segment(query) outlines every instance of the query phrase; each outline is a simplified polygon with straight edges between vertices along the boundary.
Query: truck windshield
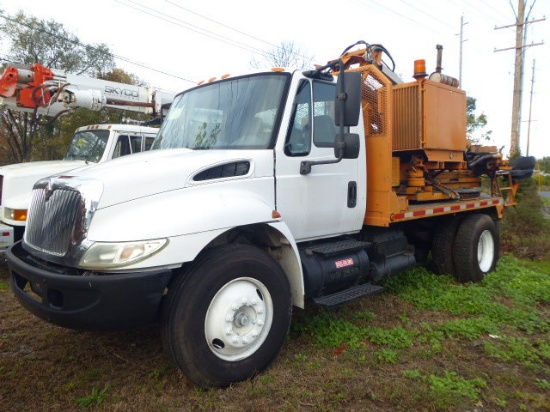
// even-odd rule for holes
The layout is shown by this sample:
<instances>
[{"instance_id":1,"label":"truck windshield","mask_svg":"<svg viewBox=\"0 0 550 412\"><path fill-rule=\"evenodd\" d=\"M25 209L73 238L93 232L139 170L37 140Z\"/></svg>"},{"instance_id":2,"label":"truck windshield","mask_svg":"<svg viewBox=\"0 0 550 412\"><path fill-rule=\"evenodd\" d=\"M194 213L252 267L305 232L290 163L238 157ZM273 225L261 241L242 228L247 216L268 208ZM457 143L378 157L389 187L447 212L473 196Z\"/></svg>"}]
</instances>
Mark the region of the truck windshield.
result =
<instances>
[{"instance_id":1,"label":"truck windshield","mask_svg":"<svg viewBox=\"0 0 550 412\"><path fill-rule=\"evenodd\" d=\"M192 89L176 97L153 145L153 149L186 148L198 150L221 149L265 149L273 147L277 120L282 108L282 99L287 89L290 78L289 73L270 73L259 75L228 79Z\"/></svg>"},{"instance_id":2,"label":"truck windshield","mask_svg":"<svg viewBox=\"0 0 550 412\"><path fill-rule=\"evenodd\" d=\"M109 130L88 130L75 133L65 158L67 160L84 160L94 162L99 162L101 159L106 148L110 132Z\"/></svg>"}]
</instances>

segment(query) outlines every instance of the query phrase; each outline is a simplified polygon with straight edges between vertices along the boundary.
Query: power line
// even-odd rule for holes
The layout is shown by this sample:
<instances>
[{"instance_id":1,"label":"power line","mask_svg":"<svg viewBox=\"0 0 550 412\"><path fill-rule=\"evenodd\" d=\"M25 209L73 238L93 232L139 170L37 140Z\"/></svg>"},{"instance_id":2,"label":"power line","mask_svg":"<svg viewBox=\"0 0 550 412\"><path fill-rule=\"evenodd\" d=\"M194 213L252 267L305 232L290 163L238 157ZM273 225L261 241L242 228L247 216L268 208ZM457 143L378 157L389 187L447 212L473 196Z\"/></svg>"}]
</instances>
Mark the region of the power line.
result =
<instances>
[{"instance_id":1,"label":"power line","mask_svg":"<svg viewBox=\"0 0 550 412\"><path fill-rule=\"evenodd\" d=\"M197 16L221 26L237 33L253 39L266 44L272 47L278 47L278 46L259 38L251 35L242 31L215 20L205 16L190 9L182 6L173 2L174 1L166 0L164 1L178 8L186 11Z\"/></svg>"},{"instance_id":2,"label":"power line","mask_svg":"<svg viewBox=\"0 0 550 412\"><path fill-rule=\"evenodd\" d=\"M381 4L375 0L370 0L368 5L362 0L358 0L358 1L361 5L366 7L371 5L372 2L375 5L379 8L387 11L409 21L414 23L418 23L417 20L408 16L398 12L382 4Z\"/></svg>"},{"instance_id":3,"label":"power line","mask_svg":"<svg viewBox=\"0 0 550 412\"><path fill-rule=\"evenodd\" d=\"M231 40L211 31L199 27L193 24L184 21L137 2L130 0L129 1L137 6L126 4L119 0L114 0L118 3L122 5L133 9L148 15L175 25L202 35L237 47L249 52L260 54L262 54L262 51L253 47L240 42Z\"/></svg>"},{"instance_id":4,"label":"power line","mask_svg":"<svg viewBox=\"0 0 550 412\"><path fill-rule=\"evenodd\" d=\"M414 5L409 3L405 0L400 0L400 1L408 6L413 9L430 18L440 24L449 28L454 29L454 27L450 25L446 22L431 14L426 11L429 8L424 8L424 9L417 7Z\"/></svg>"},{"instance_id":5,"label":"power line","mask_svg":"<svg viewBox=\"0 0 550 412\"><path fill-rule=\"evenodd\" d=\"M508 16L503 14L498 7L491 7L485 2L481 2L477 1L474 3L472 3L468 0L462 0L467 4L469 9L475 12L481 17L486 20L488 19L496 23L495 15L497 14L503 20L507 20ZM485 7L486 11L483 11L479 6Z\"/></svg>"},{"instance_id":6,"label":"power line","mask_svg":"<svg viewBox=\"0 0 550 412\"><path fill-rule=\"evenodd\" d=\"M161 20L165 21L188 30L213 39L239 48L265 58L270 54L252 45L234 39L230 39L223 35L196 25L184 20L165 13L155 8L145 5L134 0L126 0L134 5L125 3L120 0L114 0L120 4ZM276 45L267 41L210 18L188 8L179 5L169 0L164 0L169 4L227 29L269 46L275 49L282 49L281 46ZM302 57L299 53L292 51L292 54L298 57Z\"/></svg>"}]
</instances>

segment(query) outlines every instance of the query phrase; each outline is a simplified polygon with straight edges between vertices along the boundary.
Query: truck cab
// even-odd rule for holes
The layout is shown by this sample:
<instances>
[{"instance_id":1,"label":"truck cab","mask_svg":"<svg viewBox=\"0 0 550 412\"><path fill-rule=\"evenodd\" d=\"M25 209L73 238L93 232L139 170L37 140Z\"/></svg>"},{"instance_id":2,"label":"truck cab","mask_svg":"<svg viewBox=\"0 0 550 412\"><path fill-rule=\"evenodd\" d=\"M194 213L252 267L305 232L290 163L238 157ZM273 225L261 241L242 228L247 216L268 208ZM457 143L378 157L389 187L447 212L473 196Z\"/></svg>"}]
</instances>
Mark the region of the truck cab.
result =
<instances>
[{"instance_id":1,"label":"truck cab","mask_svg":"<svg viewBox=\"0 0 550 412\"><path fill-rule=\"evenodd\" d=\"M86 167L130 154L149 150L158 132L157 128L134 125L116 124L102 124L81 127L77 129L65 156L63 160L32 162L8 165L0 168L0 253L4 253L7 248L16 241L22 238L25 226L34 183L42 178L52 175L62 174L81 167Z\"/></svg>"},{"instance_id":2,"label":"truck cab","mask_svg":"<svg viewBox=\"0 0 550 412\"><path fill-rule=\"evenodd\" d=\"M366 156L362 126L336 125L337 77L316 78L301 72L274 71L231 78L187 90L175 98L150 151L43 179L35 184L25 237L7 251L14 291L23 305L34 313L66 328L105 329L133 327L164 318L166 341L186 369L191 358L208 360L209 366L198 365L188 372L196 384L222 386L250 376L250 367L261 371L275 356L284 342L290 323L292 305L304 308L306 296L349 285L368 264L367 253L350 237L361 232L366 205ZM341 270L305 280L300 255L325 254L321 244L326 238L337 242L332 255ZM335 142L339 128L356 137L357 152L335 161ZM182 332L194 338L189 343L202 353L178 349ZM194 323L192 332L175 319L183 316ZM320 262L312 258L310 268L318 275L314 267ZM303 171L306 161L310 172Z\"/></svg>"}]
</instances>

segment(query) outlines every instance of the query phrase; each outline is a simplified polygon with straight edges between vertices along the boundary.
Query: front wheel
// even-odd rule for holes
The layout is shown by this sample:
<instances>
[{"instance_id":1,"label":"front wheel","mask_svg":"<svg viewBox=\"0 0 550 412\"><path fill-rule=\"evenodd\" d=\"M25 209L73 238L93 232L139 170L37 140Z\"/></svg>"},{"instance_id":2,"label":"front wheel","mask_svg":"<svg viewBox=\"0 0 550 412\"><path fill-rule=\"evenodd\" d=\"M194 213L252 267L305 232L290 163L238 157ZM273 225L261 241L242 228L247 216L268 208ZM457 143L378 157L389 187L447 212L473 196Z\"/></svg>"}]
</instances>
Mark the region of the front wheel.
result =
<instances>
[{"instance_id":1,"label":"front wheel","mask_svg":"<svg viewBox=\"0 0 550 412\"><path fill-rule=\"evenodd\" d=\"M454 243L453 258L455 270L455 274L460 282L466 282L470 281L477 282L482 280L486 274L494 270L498 259L499 249L499 237L497 227L490 216L483 214L473 214L466 217L459 225Z\"/></svg>"},{"instance_id":2,"label":"front wheel","mask_svg":"<svg viewBox=\"0 0 550 412\"><path fill-rule=\"evenodd\" d=\"M265 369L277 356L287 336L291 318L291 300L289 283L283 271L275 260L257 248L243 245L227 245L205 252L183 277L178 280L170 290L164 310L162 327L164 345L175 362L194 383L202 387L222 387L248 378Z\"/></svg>"}]
</instances>

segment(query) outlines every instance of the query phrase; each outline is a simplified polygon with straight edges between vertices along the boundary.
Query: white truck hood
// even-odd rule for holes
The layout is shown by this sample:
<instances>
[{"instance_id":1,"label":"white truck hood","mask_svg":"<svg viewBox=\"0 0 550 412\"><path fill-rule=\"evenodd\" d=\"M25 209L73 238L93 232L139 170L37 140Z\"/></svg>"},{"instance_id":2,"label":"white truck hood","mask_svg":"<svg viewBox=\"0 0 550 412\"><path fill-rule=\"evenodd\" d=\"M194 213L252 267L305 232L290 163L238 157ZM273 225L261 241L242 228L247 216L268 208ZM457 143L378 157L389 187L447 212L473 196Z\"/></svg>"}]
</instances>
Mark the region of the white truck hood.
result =
<instances>
[{"instance_id":1,"label":"white truck hood","mask_svg":"<svg viewBox=\"0 0 550 412\"><path fill-rule=\"evenodd\" d=\"M241 178L245 176L227 177L202 181L194 181L193 176L205 170L229 163L244 162L250 162L250 169L247 176L264 177L273 175L273 169L272 150L208 150L170 149L168 150L156 150L135 154L99 164L93 167L76 170L62 180L71 185L69 177L98 180L103 184L103 192L97 208L101 209L140 198L192 186L211 184L220 180ZM260 156L264 161L254 161Z\"/></svg>"},{"instance_id":2,"label":"white truck hood","mask_svg":"<svg viewBox=\"0 0 550 412\"><path fill-rule=\"evenodd\" d=\"M15 209L27 209L29 205L33 186L35 182L43 178L53 175L58 175L86 165L86 162L82 160L59 160L57 161L42 161L14 164L6 166L0 167L0 173L3 177L2 200L2 206L9 207Z\"/></svg>"}]
</instances>

